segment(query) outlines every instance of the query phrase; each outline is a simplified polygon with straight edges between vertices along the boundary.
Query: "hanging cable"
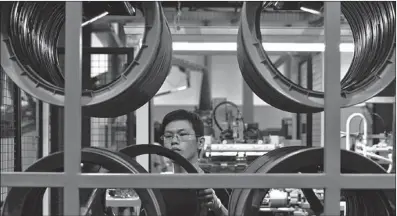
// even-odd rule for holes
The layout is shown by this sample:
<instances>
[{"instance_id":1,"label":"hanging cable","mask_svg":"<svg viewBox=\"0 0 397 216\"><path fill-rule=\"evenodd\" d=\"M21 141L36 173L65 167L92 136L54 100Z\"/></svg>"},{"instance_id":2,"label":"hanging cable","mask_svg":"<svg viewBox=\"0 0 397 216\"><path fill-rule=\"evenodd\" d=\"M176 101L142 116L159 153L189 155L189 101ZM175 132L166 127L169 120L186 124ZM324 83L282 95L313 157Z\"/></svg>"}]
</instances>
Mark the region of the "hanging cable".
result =
<instances>
[{"instance_id":1,"label":"hanging cable","mask_svg":"<svg viewBox=\"0 0 397 216\"><path fill-rule=\"evenodd\" d=\"M0 41L8 52L4 52L2 66L7 74L22 90L43 101L58 106L64 106L64 75L59 65L58 42L60 33L65 21L65 2L13 2L2 4L1 18L2 36L5 40ZM91 117L117 117L134 111L149 101L161 87L170 71L172 58L172 41L169 27L160 3L156 2L137 3L145 18L145 30L142 41L142 46L138 53L134 53L134 58L117 78L112 82L102 86L98 89L83 89L82 96L82 106ZM134 16L136 11L131 2L120 2L130 17Z\"/></svg>"},{"instance_id":2,"label":"hanging cable","mask_svg":"<svg viewBox=\"0 0 397 216\"><path fill-rule=\"evenodd\" d=\"M366 101L374 96L390 84L395 78L395 31L396 25L395 4L391 2L382 2L378 1L368 2L357 1L359 2L341 2L341 11L349 24L352 31L354 43L354 55L346 76L341 80L341 107L348 107ZM309 113L324 111L324 93L304 88L285 77L272 62L262 45L262 36L260 30L260 18L264 8L273 7L276 2L245 2L242 10L238 35L237 55L240 69L243 77L254 93L264 101L277 108L288 112Z\"/></svg>"}]
</instances>

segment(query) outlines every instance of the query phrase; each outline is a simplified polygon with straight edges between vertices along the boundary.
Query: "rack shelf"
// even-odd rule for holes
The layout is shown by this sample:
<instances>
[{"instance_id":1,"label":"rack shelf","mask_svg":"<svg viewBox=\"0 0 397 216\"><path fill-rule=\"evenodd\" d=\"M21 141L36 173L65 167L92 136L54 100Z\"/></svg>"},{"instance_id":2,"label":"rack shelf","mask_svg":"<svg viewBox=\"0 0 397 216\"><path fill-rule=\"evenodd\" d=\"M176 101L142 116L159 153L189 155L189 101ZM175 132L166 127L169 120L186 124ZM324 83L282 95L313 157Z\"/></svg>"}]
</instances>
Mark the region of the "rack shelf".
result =
<instances>
[{"instance_id":1,"label":"rack shelf","mask_svg":"<svg viewBox=\"0 0 397 216\"><path fill-rule=\"evenodd\" d=\"M81 38L82 2L66 2L66 24L65 69L66 73L65 84L65 173L21 173L1 172L1 186L22 187L30 186L35 187L47 186L52 187L64 187L64 215L79 215L80 211L79 200L79 188L120 188L124 187L139 188L233 188L260 188L283 187L310 188L325 188L325 208L324 215L338 215L340 210L340 188L377 188L388 189L395 188L395 174L358 174L352 175L340 174L340 145L334 145L340 142L340 106L337 102L340 96L340 67L334 67L340 64L339 44L340 40L340 2L325 2L325 41L326 47L324 55L325 123L325 134L324 159L325 173L321 174L188 174L163 175L157 174L81 174L79 169L81 158L80 150L81 142L81 63ZM3 53L6 47L1 47Z\"/></svg>"}]
</instances>

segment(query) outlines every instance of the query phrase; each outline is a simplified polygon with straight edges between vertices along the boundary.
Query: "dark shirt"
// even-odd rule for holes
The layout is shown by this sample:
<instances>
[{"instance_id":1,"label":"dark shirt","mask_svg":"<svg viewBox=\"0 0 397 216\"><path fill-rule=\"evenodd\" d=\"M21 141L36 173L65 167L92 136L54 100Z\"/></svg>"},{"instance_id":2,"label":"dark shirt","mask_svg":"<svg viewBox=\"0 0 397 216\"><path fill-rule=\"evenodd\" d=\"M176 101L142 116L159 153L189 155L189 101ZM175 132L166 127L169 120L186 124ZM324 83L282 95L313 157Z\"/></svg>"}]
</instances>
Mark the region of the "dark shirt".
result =
<instances>
[{"instance_id":1,"label":"dark shirt","mask_svg":"<svg viewBox=\"0 0 397 216\"><path fill-rule=\"evenodd\" d=\"M199 204L197 197L197 191L193 189L160 189L161 193L163 197L166 207L167 216L199 216L198 212ZM228 209L229 196L232 190L224 189L214 189L216 195L221 201L225 208ZM207 216L216 216L214 212L209 211ZM142 210L139 216L146 216ZM209 172L204 172L207 173Z\"/></svg>"}]
</instances>

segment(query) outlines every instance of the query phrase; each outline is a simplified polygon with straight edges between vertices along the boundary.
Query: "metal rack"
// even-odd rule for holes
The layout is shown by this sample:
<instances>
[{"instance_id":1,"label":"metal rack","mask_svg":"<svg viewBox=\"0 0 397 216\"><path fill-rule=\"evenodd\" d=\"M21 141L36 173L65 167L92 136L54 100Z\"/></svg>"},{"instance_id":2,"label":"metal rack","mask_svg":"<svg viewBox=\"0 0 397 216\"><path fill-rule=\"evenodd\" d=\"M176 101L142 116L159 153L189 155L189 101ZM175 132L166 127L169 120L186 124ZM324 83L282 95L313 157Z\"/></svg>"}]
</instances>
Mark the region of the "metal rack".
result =
<instances>
[{"instance_id":1,"label":"metal rack","mask_svg":"<svg viewBox=\"0 0 397 216\"><path fill-rule=\"evenodd\" d=\"M64 187L64 215L80 215L79 188L210 188L265 188L283 187L306 188L325 188L325 208L324 215L340 215L340 189L345 188L364 188L391 189L395 188L395 174L340 174L340 167L340 123L340 106L338 102L340 95L340 67L334 67L340 64L339 44L340 40L340 2L325 2L325 43L326 47L324 55L325 97L325 131L324 162L325 172L321 174L191 174L176 174L172 175L150 174L80 174L80 167L81 156L80 152L81 140L81 88L82 82L81 61L82 55L81 38L82 2L66 2L66 7L65 82L65 157L64 162L65 166L64 173L24 173L2 172L1 177L2 186L17 187ZM6 49L2 47L1 52Z\"/></svg>"}]
</instances>

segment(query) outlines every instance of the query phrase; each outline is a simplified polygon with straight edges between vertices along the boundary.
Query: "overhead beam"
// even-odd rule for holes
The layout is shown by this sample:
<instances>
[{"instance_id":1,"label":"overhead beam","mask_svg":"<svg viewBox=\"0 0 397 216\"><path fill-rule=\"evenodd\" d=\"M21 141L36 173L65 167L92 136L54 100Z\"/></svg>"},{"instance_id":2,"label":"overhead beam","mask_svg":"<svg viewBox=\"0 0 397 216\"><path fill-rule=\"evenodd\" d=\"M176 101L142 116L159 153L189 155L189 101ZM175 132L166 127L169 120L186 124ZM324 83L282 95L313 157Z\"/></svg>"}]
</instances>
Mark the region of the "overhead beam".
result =
<instances>
[{"instance_id":1,"label":"overhead beam","mask_svg":"<svg viewBox=\"0 0 397 216\"><path fill-rule=\"evenodd\" d=\"M188 25L183 25L177 30L170 26L170 30L173 35L237 35L238 31L238 25L217 25L207 26L187 24ZM262 35L271 36L288 35L295 36L299 35L312 36L319 36L324 35L324 29L320 27L295 26L293 27L271 26L261 26L260 32L261 30ZM124 28L126 34L137 35L141 35L144 31L144 24L140 25L136 23L133 26L125 25ZM341 36L352 36L352 33L349 27L341 27Z\"/></svg>"},{"instance_id":2,"label":"overhead beam","mask_svg":"<svg viewBox=\"0 0 397 216\"><path fill-rule=\"evenodd\" d=\"M212 23L221 23L238 24L240 17L240 12L230 11L190 11L182 10L180 18L180 22L186 22L190 23L195 22L202 24L203 20L208 20ZM317 15L306 13L308 12L298 11L294 12L288 11L279 11L275 12L269 11L262 14L261 17L261 23L269 25L274 25L276 26L283 22L284 23L289 23L295 25L298 23L307 26L309 20L313 20L317 18ZM95 20L95 24L100 24L104 23L106 24L112 22L131 23L132 26L138 23L144 23L144 18L142 15L132 16L108 15L96 21ZM169 23L172 23L176 14L176 9L169 9L165 8L164 11L165 16Z\"/></svg>"}]
</instances>

